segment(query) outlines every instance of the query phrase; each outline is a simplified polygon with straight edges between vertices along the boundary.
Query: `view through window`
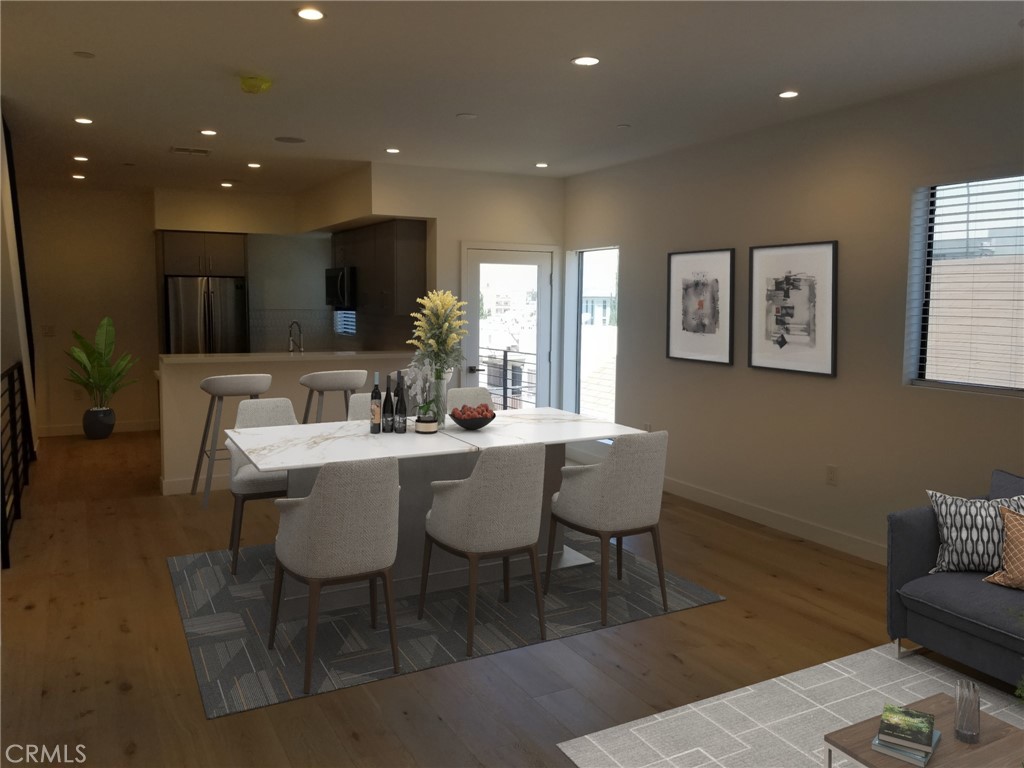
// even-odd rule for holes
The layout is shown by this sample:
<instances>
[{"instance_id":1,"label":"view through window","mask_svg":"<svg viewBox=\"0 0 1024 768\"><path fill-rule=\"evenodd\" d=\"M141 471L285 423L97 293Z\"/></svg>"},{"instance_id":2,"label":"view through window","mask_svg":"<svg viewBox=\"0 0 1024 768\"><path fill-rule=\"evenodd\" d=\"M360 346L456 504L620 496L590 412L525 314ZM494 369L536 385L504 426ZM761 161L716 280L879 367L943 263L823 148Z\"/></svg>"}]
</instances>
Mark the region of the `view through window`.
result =
<instances>
[{"instance_id":1,"label":"view through window","mask_svg":"<svg viewBox=\"0 0 1024 768\"><path fill-rule=\"evenodd\" d=\"M485 386L490 391L496 407L507 408L535 407L537 399L538 272L536 265L498 264L480 264L479 329L479 349L477 353L481 371L480 386Z\"/></svg>"},{"instance_id":2,"label":"view through window","mask_svg":"<svg viewBox=\"0 0 1024 768\"><path fill-rule=\"evenodd\" d=\"M584 251L580 253L579 375L578 392L579 412L583 415L614 421L615 411L618 305L618 271L619 252L617 248Z\"/></svg>"}]
</instances>

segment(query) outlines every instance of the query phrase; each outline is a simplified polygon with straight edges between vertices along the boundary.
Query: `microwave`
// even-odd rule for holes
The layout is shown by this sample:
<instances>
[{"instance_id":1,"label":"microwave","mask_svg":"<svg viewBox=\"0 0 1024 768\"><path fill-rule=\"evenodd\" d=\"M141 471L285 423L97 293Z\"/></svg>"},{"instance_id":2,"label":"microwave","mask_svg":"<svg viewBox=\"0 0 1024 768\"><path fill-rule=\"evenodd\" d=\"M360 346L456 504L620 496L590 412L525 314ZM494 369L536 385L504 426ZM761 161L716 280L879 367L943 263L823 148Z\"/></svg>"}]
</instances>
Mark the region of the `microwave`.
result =
<instances>
[{"instance_id":1,"label":"microwave","mask_svg":"<svg viewBox=\"0 0 1024 768\"><path fill-rule=\"evenodd\" d=\"M356 310L356 271L354 267L343 267L327 269L325 275L326 303L336 310Z\"/></svg>"}]
</instances>

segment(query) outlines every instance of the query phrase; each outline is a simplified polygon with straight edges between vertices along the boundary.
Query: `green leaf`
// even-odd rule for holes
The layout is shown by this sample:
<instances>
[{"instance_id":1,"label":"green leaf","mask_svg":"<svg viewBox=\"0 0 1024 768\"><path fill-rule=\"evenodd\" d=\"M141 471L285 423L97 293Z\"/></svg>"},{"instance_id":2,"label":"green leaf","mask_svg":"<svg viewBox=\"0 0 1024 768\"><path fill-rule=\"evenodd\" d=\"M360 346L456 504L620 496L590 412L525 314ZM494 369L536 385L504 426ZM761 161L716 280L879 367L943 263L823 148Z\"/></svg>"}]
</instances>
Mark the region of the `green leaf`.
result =
<instances>
[{"instance_id":1,"label":"green leaf","mask_svg":"<svg viewBox=\"0 0 1024 768\"><path fill-rule=\"evenodd\" d=\"M100 321L96 334L96 348L103 359L109 359L113 352L115 337L113 322L111 318L107 316Z\"/></svg>"}]
</instances>

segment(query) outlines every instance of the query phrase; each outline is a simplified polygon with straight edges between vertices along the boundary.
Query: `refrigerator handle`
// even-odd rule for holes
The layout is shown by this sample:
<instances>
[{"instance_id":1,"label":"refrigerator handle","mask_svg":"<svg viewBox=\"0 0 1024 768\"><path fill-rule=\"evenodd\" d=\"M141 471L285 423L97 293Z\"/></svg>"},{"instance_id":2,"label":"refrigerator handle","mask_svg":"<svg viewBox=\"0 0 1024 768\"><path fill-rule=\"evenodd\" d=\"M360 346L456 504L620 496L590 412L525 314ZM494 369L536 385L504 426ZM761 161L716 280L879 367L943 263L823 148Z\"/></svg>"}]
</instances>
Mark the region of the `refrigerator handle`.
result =
<instances>
[{"instance_id":1,"label":"refrigerator handle","mask_svg":"<svg viewBox=\"0 0 1024 768\"><path fill-rule=\"evenodd\" d=\"M204 320L203 324L204 334L204 352L208 353L212 352L213 340L212 335L212 293L208 286L204 293Z\"/></svg>"}]
</instances>

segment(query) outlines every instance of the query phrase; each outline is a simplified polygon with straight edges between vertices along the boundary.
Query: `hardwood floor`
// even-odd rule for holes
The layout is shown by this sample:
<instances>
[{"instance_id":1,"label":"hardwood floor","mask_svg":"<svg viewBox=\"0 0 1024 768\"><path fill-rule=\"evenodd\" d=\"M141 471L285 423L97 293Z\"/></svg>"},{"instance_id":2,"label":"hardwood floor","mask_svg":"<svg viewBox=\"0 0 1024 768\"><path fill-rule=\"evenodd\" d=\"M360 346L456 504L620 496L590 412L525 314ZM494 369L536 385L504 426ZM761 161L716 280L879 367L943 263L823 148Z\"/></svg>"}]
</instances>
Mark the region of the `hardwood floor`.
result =
<instances>
[{"instance_id":1,"label":"hardwood floor","mask_svg":"<svg viewBox=\"0 0 1024 768\"><path fill-rule=\"evenodd\" d=\"M71 745L84 744L89 766L501 766L570 765L556 746L558 742L886 642L884 568L666 494L661 528L667 569L727 596L724 602L213 720L205 719L165 564L169 555L225 548L230 528L231 498L227 491L215 492L207 509L200 507L200 496L159 496L159 442L157 433L115 433L110 439L44 438L20 519L12 536L12 568L2 574L2 744ZM271 501L248 502L242 546L273 540L277 515ZM643 555L650 537L625 541Z\"/></svg>"}]
</instances>

